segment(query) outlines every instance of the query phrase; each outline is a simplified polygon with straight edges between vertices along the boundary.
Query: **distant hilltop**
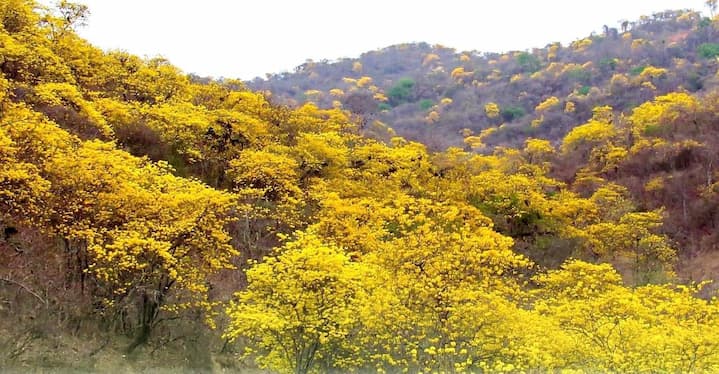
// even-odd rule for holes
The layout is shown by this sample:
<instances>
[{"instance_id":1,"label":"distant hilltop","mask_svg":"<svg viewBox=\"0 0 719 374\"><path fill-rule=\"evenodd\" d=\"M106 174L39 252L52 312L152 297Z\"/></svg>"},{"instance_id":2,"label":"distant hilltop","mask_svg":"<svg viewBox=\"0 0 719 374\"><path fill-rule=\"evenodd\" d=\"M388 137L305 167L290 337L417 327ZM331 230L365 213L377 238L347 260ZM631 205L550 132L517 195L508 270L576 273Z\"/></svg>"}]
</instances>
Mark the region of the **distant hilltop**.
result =
<instances>
[{"instance_id":1,"label":"distant hilltop","mask_svg":"<svg viewBox=\"0 0 719 374\"><path fill-rule=\"evenodd\" d=\"M274 101L291 105L312 102L324 108L336 107L346 109L368 120L367 132L382 138L384 130L372 125L387 126L406 138L420 141L435 149L464 145L466 137L484 134L483 141L490 148L496 145L519 145L529 136L559 140L573 127L588 120L594 107L607 105L619 112L626 112L643 102L672 91L699 92L715 86L719 44L714 43L719 33L716 23L695 11L677 10L660 12L632 21L622 21L614 27L605 24L600 34L593 34L566 45L550 42L546 47L500 54L488 52L458 52L448 47L423 43L397 45L365 53L358 58L335 61L309 61L297 67L294 72L271 75L247 83L254 89L272 92Z\"/></svg>"}]
</instances>

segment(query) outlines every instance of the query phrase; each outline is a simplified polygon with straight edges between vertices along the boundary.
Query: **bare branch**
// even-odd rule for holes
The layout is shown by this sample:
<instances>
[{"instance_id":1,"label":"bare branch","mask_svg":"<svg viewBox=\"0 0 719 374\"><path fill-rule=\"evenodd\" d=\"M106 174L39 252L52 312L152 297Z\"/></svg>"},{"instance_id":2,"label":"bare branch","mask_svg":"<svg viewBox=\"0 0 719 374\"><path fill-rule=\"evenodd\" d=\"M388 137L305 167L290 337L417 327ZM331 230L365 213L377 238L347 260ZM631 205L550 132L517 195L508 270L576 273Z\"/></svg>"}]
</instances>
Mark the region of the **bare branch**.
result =
<instances>
[{"instance_id":1,"label":"bare branch","mask_svg":"<svg viewBox=\"0 0 719 374\"><path fill-rule=\"evenodd\" d=\"M17 281L4 277L0 277L0 280L4 281L8 283L13 284L21 288L38 299L39 300L46 306L48 306L48 302L38 294L25 285Z\"/></svg>"}]
</instances>

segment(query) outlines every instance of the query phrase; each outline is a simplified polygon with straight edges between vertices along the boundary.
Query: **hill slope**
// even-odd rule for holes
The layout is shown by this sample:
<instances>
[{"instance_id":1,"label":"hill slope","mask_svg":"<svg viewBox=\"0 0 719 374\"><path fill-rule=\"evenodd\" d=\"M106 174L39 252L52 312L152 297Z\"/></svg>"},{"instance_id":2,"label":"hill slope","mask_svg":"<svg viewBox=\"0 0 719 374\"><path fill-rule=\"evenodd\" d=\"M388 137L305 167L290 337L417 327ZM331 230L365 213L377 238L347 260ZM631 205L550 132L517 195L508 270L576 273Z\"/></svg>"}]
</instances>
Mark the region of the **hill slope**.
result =
<instances>
[{"instance_id":1,"label":"hill slope","mask_svg":"<svg viewBox=\"0 0 719 374\"><path fill-rule=\"evenodd\" d=\"M701 91L714 86L719 45L714 44L718 32L710 20L693 11L665 11L630 22L623 22L615 28L604 25L603 33L577 40L567 46L552 42L543 48L499 54L488 52L459 52L447 47L418 44L398 45L366 53L359 58L328 62L308 62L296 68L295 72L272 75L267 79L248 82L253 89L270 91L278 102L291 103L315 102L322 107L340 106L368 118L368 132L382 137L384 129L370 126L377 119L408 139L417 140L437 150L451 146L466 146L487 150L496 145L519 146L529 136L558 140L573 127L588 120L595 106L609 105L617 111L626 112L655 96L678 90L692 92ZM467 137L481 135L481 142L474 138L464 141Z\"/></svg>"}]
</instances>

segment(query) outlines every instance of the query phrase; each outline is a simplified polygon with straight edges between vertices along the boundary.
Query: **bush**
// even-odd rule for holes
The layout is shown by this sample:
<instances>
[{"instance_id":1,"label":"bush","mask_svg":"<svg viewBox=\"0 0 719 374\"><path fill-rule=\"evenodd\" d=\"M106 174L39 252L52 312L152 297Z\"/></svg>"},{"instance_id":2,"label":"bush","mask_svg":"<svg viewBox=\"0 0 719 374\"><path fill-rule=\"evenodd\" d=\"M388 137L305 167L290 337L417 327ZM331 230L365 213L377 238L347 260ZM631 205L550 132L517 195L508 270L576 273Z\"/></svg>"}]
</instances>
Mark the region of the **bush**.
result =
<instances>
[{"instance_id":1,"label":"bush","mask_svg":"<svg viewBox=\"0 0 719 374\"><path fill-rule=\"evenodd\" d=\"M533 55L526 52L523 52L517 55L517 62L520 66L523 72L533 73L541 69L541 63L537 57Z\"/></svg>"},{"instance_id":2,"label":"bush","mask_svg":"<svg viewBox=\"0 0 719 374\"><path fill-rule=\"evenodd\" d=\"M502 118L506 121L512 121L516 119L518 119L524 116L526 112L525 112L524 108L517 106L509 106L501 110L501 114Z\"/></svg>"},{"instance_id":3,"label":"bush","mask_svg":"<svg viewBox=\"0 0 719 374\"><path fill-rule=\"evenodd\" d=\"M410 78L402 78L392 87L390 89L387 94L391 105L396 106L405 103L409 102L413 94L413 90L415 85L415 81Z\"/></svg>"},{"instance_id":4,"label":"bush","mask_svg":"<svg viewBox=\"0 0 719 374\"><path fill-rule=\"evenodd\" d=\"M630 75L635 76L636 76L642 73L646 67L646 65L640 65L642 66L637 66L630 69Z\"/></svg>"},{"instance_id":5,"label":"bush","mask_svg":"<svg viewBox=\"0 0 719 374\"><path fill-rule=\"evenodd\" d=\"M431 108L434 104L434 103L432 100L428 99L424 99L420 101L419 104L421 110L425 111Z\"/></svg>"},{"instance_id":6,"label":"bush","mask_svg":"<svg viewBox=\"0 0 719 374\"><path fill-rule=\"evenodd\" d=\"M578 94L582 96L586 96L589 92L591 89L591 87L589 86L584 86L582 87L577 90Z\"/></svg>"},{"instance_id":7,"label":"bush","mask_svg":"<svg viewBox=\"0 0 719 374\"><path fill-rule=\"evenodd\" d=\"M702 43L697 49L697 54L702 57L707 59L714 58L719 56L719 44L713 43Z\"/></svg>"},{"instance_id":8,"label":"bush","mask_svg":"<svg viewBox=\"0 0 719 374\"><path fill-rule=\"evenodd\" d=\"M613 71L616 69L617 63L617 59L615 58L602 58L599 63L600 67L604 70L604 69Z\"/></svg>"},{"instance_id":9,"label":"bush","mask_svg":"<svg viewBox=\"0 0 719 374\"><path fill-rule=\"evenodd\" d=\"M591 72L588 71L583 68L580 67L569 70L567 73L567 77L571 80L578 82L584 83L588 83L591 79Z\"/></svg>"}]
</instances>

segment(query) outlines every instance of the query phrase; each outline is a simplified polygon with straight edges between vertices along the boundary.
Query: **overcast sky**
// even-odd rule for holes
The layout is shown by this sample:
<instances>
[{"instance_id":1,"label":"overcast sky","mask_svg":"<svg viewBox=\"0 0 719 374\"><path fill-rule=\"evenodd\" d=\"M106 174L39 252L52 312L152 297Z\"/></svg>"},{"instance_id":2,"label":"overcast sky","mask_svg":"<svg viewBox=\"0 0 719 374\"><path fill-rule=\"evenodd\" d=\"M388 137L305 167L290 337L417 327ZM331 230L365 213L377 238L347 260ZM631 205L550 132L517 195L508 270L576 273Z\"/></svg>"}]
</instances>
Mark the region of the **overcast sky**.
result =
<instances>
[{"instance_id":1,"label":"overcast sky","mask_svg":"<svg viewBox=\"0 0 719 374\"><path fill-rule=\"evenodd\" d=\"M209 0L197 1L175 0L74 0L89 5L91 14L87 25L79 30L81 35L97 46L106 49L121 49L142 56L164 56L186 72L206 76L251 79L257 76L291 70L308 59L316 60L358 56L364 52L400 43L421 41L466 50L499 52L540 47L555 41L566 43L600 30L604 24L616 27L621 19L636 20L639 16L669 9L686 9L705 10L704 0L597 0L591 1L569 0L508 0L490 1L468 0L414 1L370 0L343 1L339 0Z\"/></svg>"}]
</instances>

